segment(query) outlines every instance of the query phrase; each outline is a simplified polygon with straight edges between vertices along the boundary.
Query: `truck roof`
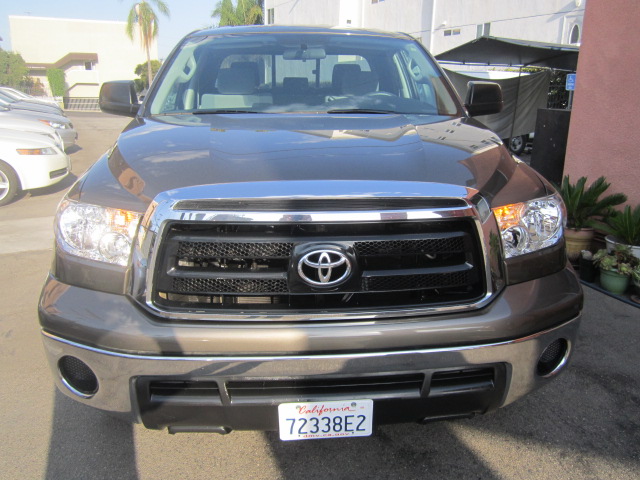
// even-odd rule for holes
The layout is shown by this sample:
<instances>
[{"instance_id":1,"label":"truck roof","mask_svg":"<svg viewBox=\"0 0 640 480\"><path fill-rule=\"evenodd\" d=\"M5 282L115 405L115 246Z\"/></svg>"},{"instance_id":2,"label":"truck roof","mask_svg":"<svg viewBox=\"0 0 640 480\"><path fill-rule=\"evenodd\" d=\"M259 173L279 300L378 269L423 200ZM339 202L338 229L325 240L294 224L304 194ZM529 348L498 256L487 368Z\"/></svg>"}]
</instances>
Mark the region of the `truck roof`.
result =
<instances>
[{"instance_id":1,"label":"truck roof","mask_svg":"<svg viewBox=\"0 0 640 480\"><path fill-rule=\"evenodd\" d=\"M414 39L409 34L398 32L389 32L381 30L369 29L350 28L334 26L309 26L263 25L244 25L242 26L228 26L205 29L195 31L188 35L189 37L198 36L237 34L262 34L285 33L315 33L319 34L323 33L336 34L350 34L376 36L394 38Z\"/></svg>"}]
</instances>

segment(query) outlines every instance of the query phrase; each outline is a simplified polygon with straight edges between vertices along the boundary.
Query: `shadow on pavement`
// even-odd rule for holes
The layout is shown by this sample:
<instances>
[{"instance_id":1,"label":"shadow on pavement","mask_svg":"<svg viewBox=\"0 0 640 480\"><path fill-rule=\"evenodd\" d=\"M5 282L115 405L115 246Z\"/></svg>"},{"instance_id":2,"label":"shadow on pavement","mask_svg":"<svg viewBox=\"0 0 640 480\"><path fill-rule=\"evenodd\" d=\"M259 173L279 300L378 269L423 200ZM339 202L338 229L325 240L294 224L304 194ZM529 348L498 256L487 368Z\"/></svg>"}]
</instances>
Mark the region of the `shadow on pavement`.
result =
<instances>
[{"instance_id":1,"label":"shadow on pavement","mask_svg":"<svg viewBox=\"0 0 640 480\"><path fill-rule=\"evenodd\" d=\"M474 478L488 480L499 478L459 440L451 429L452 422L440 422L427 425L408 424L383 426L377 429L372 437L349 439L334 439L281 442L277 432L265 432L266 441L278 463L282 479L394 479L417 479Z\"/></svg>"},{"instance_id":2,"label":"shadow on pavement","mask_svg":"<svg viewBox=\"0 0 640 480\"><path fill-rule=\"evenodd\" d=\"M75 144L69 147L70 148L65 149L65 152L69 155L71 155L77 152L82 150L82 146L81 148L78 144Z\"/></svg>"},{"instance_id":3,"label":"shadow on pavement","mask_svg":"<svg viewBox=\"0 0 640 480\"><path fill-rule=\"evenodd\" d=\"M46 474L46 480L105 479L132 480L138 479L132 425L69 399L56 390L53 420Z\"/></svg>"},{"instance_id":4,"label":"shadow on pavement","mask_svg":"<svg viewBox=\"0 0 640 480\"><path fill-rule=\"evenodd\" d=\"M570 367L555 381L515 403L490 414L471 419L424 425L411 424L382 426L369 438L281 442L275 431L264 435L284 479L363 478L389 479L462 478L562 478L636 478L640 468L640 394L638 388L640 384L640 319L635 308L587 288L585 292L585 308L577 347Z\"/></svg>"}]
</instances>

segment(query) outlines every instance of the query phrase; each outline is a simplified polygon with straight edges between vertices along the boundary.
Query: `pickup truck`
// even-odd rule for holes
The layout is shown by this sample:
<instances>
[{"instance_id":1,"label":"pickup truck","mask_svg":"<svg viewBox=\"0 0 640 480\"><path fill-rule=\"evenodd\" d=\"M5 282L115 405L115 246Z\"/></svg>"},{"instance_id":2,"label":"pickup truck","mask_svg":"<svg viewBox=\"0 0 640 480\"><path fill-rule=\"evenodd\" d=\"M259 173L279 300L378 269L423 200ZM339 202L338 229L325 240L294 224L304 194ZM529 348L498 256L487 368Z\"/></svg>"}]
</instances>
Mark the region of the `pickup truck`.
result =
<instances>
[{"instance_id":1,"label":"pickup truck","mask_svg":"<svg viewBox=\"0 0 640 480\"><path fill-rule=\"evenodd\" d=\"M107 82L101 87L100 104L103 111L133 117L115 143L77 182L59 205L55 225L56 244L52 266L40 297L39 314L45 348L58 388L77 401L169 433L245 430L279 431L282 440L367 436L384 423L417 422L470 417L508 405L564 372L574 350L582 306L581 286L566 259L563 235L565 209L557 190L537 173L512 155L496 135L471 117L500 111L503 101L497 84L472 81L464 104L429 53L409 35L355 29L267 26L217 28L191 33L172 51L140 105L131 81Z\"/></svg>"}]
</instances>

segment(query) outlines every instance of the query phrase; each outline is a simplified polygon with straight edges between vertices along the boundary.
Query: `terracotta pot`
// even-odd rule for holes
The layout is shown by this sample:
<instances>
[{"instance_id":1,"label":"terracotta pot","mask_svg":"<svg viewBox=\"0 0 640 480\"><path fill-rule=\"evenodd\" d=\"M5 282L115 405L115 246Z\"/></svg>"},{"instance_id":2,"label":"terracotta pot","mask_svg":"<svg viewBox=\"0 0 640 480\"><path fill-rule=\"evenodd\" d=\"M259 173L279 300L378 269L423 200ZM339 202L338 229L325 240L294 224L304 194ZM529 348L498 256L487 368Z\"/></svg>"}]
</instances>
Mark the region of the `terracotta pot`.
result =
<instances>
[{"instance_id":1,"label":"terracotta pot","mask_svg":"<svg viewBox=\"0 0 640 480\"><path fill-rule=\"evenodd\" d=\"M594 232L593 228L585 228L579 229L567 228L564 233L567 255L570 261L575 263L578 259L582 250L589 250L594 236Z\"/></svg>"},{"instance_id":2,"label":"terracotta pot","mask_svg":"<svg viewBox=\"0 0 640 480\"><path fill-rule=\"evenodd\" d=\"M625 293L628 287L630 278L626 275L622 275L615 271L600 270L600 283L603 288L608 291L612 293L620 295Z\"/></svg>"}]
</instances>

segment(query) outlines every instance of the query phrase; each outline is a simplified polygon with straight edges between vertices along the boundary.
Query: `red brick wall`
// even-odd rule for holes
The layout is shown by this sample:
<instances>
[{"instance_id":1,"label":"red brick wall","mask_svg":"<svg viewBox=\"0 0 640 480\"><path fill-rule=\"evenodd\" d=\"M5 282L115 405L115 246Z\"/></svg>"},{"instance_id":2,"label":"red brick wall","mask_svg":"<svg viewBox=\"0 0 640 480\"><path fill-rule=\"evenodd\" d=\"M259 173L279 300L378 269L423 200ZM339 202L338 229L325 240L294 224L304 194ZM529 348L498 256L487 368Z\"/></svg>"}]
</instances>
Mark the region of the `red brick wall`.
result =
<instances>
[{"instance_id":1,"label":"red brick wall","mask_svg":"<svg viewBox=\"0 0 640 480\"><path fill-rule=\"evenodd\" d=\"M581 176L587 176L591 181L604 174L613 186L609 190L626 193L632 206L640 203L640 92L640 2L636 0L587 0L582 41L580 52L565 164L565 174L569 174L574 181Z\"/></svg>"}]
</instances>

